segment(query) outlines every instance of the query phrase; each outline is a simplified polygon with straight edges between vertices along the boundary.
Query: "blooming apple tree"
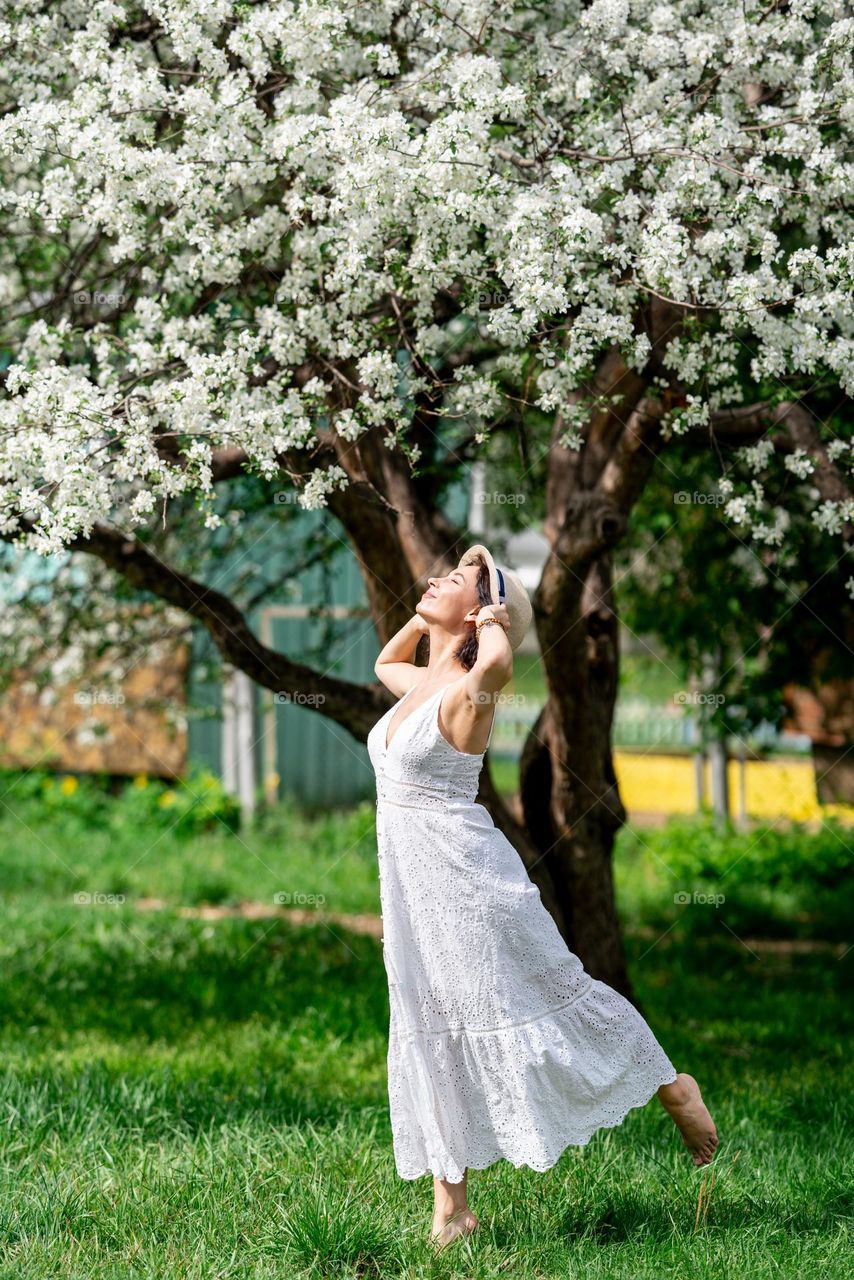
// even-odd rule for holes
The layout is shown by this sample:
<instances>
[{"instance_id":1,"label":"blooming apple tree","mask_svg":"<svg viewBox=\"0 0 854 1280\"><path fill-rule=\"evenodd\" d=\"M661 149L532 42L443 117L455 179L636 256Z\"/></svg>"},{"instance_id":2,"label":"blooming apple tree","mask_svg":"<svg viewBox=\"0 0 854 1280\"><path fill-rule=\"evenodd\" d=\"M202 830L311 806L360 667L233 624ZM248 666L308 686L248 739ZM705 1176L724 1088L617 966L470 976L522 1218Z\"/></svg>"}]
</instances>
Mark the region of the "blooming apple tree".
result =
<instances>
[{"instance_id":1,"label":"blooming apple tree","mask_svg":"<svg viewBox=\"0 0 854 1280\"><path fill-rule=\"evenodd\" d=\"M708 431L716 415L744 405L740 358L746 344L754 383L771 386L787 375L836 379L843 394L854 397L852 192L854 188L854 19L844 4L631 3L627 0L551 4L283 2L63 0L4 7L0 293L9 365L0 412L0 511L4 530L42 552L58 551L105 520L128 530L150 521L178 493L194 492L204 511L216 480L217 451L240 449L247 467L271 476L286 452L305 460L299 481L303 505L320 506L348 477L341 465L312 465L320 427L350 443L379 427L388 446L406 447L416 397L444 385L436 418L465 415L482 437L522 397L549 413L571 404L562 444L582 449L592 396L576 397L602 353L614 347L640 375L649 370L651 341L637 314L655 296L690 316L663 345L657 379L684 392L660 421L665 432ZM842 482L852 463L852 442L817 431L782 459L798 478L822 469ZM728 515L766 541L778 535L773 499L760 485L731 482ZM478 321L491 354L436 371L436 357L457 341L448 312ZM814 519L836 537L851 518L851 497L826 493ZM747 470L762 465L776 446L763 435L745 458Z\"/></svg>"},{"instance_id":2,"label":"blooming apple tree","mask_svg":"<svg viewBox=\"0 0 854 1280\"><path fill-rule=\"evenodd\" d=\"M560 725L586 712L564 678L585 660L568 635L585 580L602 597L608 556L650 468L676 435L721 456L722 515L750 542L772 550L786 536L786 494L800 482L818 493L810 518L848 555L852 529L854 354L854 16L842 0L719 0L491 2L484 0L91 0L2 6L0 84L0 346L6 355L0 411L0 534L36 552L84 551L205 622L227 656L271 687L321 679L261 647L232 602L160 562L149 545L179 499L198 504L200 530L218 526L217 485L239 473L293 488L305 508L330 507L358 553L380 633L411 611L413 581L448 561L458 534L437 511L421 467L488 451L491 436L551 423L533 439L537 458L547 457L549 562L536 610L554 707L537 734L556 760L571 761L609 823L619 819L602 721L593 751L577 734L568 747ZM339 681L323 710L362 736L378 707ZM584 828L559 795L552 797L551 833Z\"/></svg>"}]
</instances>

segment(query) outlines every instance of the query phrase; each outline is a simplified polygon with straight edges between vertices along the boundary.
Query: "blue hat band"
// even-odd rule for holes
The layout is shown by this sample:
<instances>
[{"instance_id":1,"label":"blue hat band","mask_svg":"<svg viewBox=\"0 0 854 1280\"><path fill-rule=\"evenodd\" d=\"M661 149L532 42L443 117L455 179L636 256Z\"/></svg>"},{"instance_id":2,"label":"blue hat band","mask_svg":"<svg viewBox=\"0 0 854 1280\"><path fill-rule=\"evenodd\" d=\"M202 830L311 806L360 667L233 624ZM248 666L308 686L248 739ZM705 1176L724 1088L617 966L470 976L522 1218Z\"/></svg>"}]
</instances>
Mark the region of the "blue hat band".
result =
<instances>
[{"instance_id":1,"label":"blue hat band","mask_svg":"<svg viewBox=\"0 0 854 1280\"><path fill-rule=\"evenodd\" d=\"M504 578L502 572L496 567L496 572L498 580L499 594L499 603L503 603L505 596Z\"/></svg>"}]
</instances>

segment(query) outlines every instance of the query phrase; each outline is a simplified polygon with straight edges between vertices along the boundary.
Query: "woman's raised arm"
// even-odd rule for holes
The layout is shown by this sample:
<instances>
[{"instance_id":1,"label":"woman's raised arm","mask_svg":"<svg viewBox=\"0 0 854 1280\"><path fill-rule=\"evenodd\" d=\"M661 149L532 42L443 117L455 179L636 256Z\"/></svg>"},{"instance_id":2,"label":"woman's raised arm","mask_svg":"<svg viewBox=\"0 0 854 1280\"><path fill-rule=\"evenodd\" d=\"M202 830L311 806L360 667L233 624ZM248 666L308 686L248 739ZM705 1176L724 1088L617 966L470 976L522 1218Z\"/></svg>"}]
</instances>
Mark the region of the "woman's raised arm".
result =
<instances>
[{"instance_id":1,"label":"woman's raised arm","mask_svg":"<svg viewBox=\"0 0 854 1280\"><path fill-rule=\"evenodd\" d=\"M423 669L415 666L414 659L418 642L428 629L428 625L420 615L414 614L395 635L391 637L380 653L375 663L374 670L379 680L395 695L399 698L422 679Z\"/></svg>"}]
</instances>

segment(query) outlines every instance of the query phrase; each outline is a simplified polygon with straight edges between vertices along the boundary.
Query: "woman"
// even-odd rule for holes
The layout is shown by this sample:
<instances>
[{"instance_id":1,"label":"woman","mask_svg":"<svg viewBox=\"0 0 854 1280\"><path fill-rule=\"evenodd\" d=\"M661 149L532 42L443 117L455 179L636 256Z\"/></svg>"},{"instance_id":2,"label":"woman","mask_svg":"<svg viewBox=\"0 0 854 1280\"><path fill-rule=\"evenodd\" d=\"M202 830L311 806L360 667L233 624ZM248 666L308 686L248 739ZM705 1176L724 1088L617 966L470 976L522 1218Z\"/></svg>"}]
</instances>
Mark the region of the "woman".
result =
<instances>
[{"instance_id":1,"label":"woman","mask_svg":"<svg viewBox=\"0 0 854 1280\"><path fill-rule=\"evenodd\" d=\"M518 575L496 565L486 547L476 543L448 575L431 577L413 618L385 645L375 665L377 676L400 699L372 728L366 742L377 779L377 834L386 967L390 1002L388 1080L395 1163L400 1176L410 1181L430 1171L434 1180L434 1209L430 1239L438 1248L475 1229L477 1220L467 1203L467 1168L483 1168L501 1158L542 1171L553 1165L568 1145L585 1145L597 1129L614 1126L656 1094L677 1125L696 1165L710 1163L719 1138L693 1077L676 1071L635 1007L609 986L591 977L567 947L515 850L474 798L500 692L512 676L512 653L527 632L533 610ZM426 669L412 664L421 634L431 637Z\"/></svg>"}]
</instances>

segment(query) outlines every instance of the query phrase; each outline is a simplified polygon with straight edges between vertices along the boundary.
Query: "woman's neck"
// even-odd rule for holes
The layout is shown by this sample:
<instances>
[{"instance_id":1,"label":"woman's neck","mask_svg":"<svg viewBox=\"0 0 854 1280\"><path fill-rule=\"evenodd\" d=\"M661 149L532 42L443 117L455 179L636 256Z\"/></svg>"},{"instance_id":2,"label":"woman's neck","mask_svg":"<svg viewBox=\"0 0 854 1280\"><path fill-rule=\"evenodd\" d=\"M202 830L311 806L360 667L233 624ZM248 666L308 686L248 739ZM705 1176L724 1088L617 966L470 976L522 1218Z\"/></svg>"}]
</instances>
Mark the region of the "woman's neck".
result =
<instances>
[{"instance_id":1,"label":"woman's neck","mask_svg":"<svg viewBox=\"0 0 854 1280\"><path fill-rule=\"evenodd\" d=\"M466 672L454 655L462 642L459 636L431 626L428 632L430 643L428 663L425 669L427 682L439 684L446 680L460 677Z\"/></svg>"}]
</instances>

